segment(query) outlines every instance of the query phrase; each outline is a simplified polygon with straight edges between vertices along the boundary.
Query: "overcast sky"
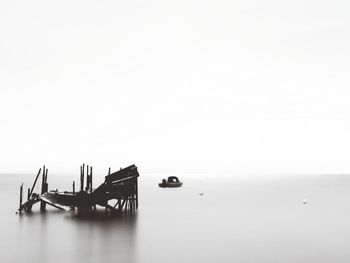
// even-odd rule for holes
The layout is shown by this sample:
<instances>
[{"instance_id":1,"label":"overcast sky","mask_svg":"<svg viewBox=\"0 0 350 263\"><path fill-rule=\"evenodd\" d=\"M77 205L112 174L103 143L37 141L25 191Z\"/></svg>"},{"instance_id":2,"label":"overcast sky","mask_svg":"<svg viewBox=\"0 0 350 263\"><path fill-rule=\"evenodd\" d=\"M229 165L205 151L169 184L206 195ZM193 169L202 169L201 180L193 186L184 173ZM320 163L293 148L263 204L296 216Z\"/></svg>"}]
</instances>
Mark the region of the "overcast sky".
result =
<instances>
[{"instance_id":1,"label":"overcast sky","mask_svg":"<svg viewBox=\"0 0 350 263\"><path fill-rule=\"evenodd\" d=\"M207 171L216 176L215 170L237 173L350 173L350 74L350 1L298 0L231 0L223 1L219 0L79 1L34 1L14 0L0 2L0 172L36 172L38 167L45 163L53 170L60 172L77 172L82 162L90 163L98 169L119 168L134 163L143 171Z\"/></svg>"}]
</instances>

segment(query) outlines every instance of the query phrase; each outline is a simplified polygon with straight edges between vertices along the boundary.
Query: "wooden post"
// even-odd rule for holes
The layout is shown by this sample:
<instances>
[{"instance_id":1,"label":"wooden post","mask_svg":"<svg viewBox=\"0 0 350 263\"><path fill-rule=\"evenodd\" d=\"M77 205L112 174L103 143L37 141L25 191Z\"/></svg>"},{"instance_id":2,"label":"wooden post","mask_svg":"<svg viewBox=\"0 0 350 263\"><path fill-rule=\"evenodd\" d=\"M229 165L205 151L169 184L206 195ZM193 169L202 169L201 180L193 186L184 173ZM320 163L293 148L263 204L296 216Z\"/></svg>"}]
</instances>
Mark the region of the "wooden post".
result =
<instances>
[{"instance_id":1,"label":"wooden post","mask_svg":"<svg viewBox=\"0 0 350 263\"><path fill-rule=\"evenodd\" d=\"M45 186L44 193L47 192L48 192L48 186L47 179L48 173L48 169L46 169L45 178Z\"/></svg>"},{"instance_id":2,"label":"wooden post","mask_svg":"<svg viewBox=\"0 0 350 263\"><path fill-rule=\"evenodd\" d=\"M89 165L87 165L87 169L86 182L86 186L85 189L87 193L89 190L90 175L89 174Z\"/></svg>"},{"instance_id":3,"label":"wooden post","mask_svg":"<svg viewBox=\"0 0 350 263\"><path fill-rule=\"evenodd\" d=\"M109 167L108 174L109 176L111 172L111 168Z\"/></svg>"},{"instance_id":4,"label":"wooden post","mask_svg":"<svg viewBox=\"0 0 350 263\"><path fill-rule=\"evenodd\" d=\"M45 178L45 182L47 185L47 181L48 169L46 169ZM46 190L47 192L47 189Z\"/></svg>"},{"instance_id":5,"label":"wooden post","mask_svg":"<svg viewBox=\"0 0 350 263\"><path fill-rule=\"evenodd\" d=\"M43 170L42 181L41 194L43 194L48 191L47 177L48 169L45 168L45 166L44 164ZM42 201L41 200L40 207L40 211L44 212L46 209L46 203Z\"/></svg>"},{"instance_id":6,"label":"wooden post","mask_svg":"<svg viewBox=\"0 0 350 263\"><path fill-rule=\"evenodd\" d=\"M74 197L76 193L75 192L75 182L74 180L72 185L73 187L73 195ZM75 209L76 202L75 202L72 208L74 211Z\"/></svg>"},{"instance_id":7,"label":"wooden post","mask_svg":"<svg viewBox=\"0 0 350 263\"><path fill-rule=\"evenodd\" d=\"M83 191L84 189L84 170L85 166L83 163L83 166L81 168L81 176L80 180L81 184L80 191Z\"/></svg>"},{"instance_id":8,"label":"wooden post","mask_svg":"<svg viewBox=\"0 0 350 263\"><path fill-rule=\"evenodd\" d=\"M41 194L45 193L44 192L43 190L44 190L45 179L46 173L46 169L44 164L43 169L42 179L41 190Z\"/></svg>"},{"instance_id":9,"label":"wooden post","mask_svg":"<svg viewBox=\"0 0 350 263\"><path fill-rule=\"evenodd\" d=\"M20 213L21 211L22 206L23 192L23 184L22 182L20 189L20 197L19 208Z\"/></svg>"},{"instance_id":10,"label":"wooden post","mask_svg":"<svg viewBox=\"0 0 350 263\"><path fill-rule=\"evenodd\" d=\"M92 167L90 167L90 193L92 193Z\"/></svg>"},{"instance_id":11,"label":"wooden post","mask_svg":"<svg viewBox=\"0 0 350 263\"><path fill-rule=\"evenodd\" d=\"M82 170L82 166L80 166L80 184L81 186L81 182ZM81 187L80 186L80 188L81 188Z\"/></svg>"},{"instance_id":12,"label":"wooden post","mask_svg":"<svg viewBox=\"0 0 350 263\"><path fill-rule=\"evenodd\" d=\"M34 182L31 189L30 194L31 195L32 195L34 188L37 182L39 176L41 172L41 167L38 172Z\"/></svg>"},{"instance_id":13,"label":"wooden post","mask_svg":"<svg viewBox=\"0 0 350 263\"><path fill-rule=\"evenodd\" d=\"M136 183L135 187L136 189L135 188L136 202L136 209L138 209L138 178L136 178Z\"/></svg>"},{"instance_id":14,"label":"wooden post","mask_svg":"<svg viewBox=\"0 0 350 263\"><path fill-rule=\"evenodd\" d=\"M119 210L122 211L124 207L125 210L124 205L126 205L126 199L122 199L124 200L122 201L120 207L119 205Z\"/></svg>"},{"instance_id":15,"label":"wooden post","mask_svg":"<svg viewBox=\"0 0 350 263\"><path fill-rule=\"evenodd\" d=\"M30 188L28 188L27 199L28 201L30 198Z\"/></svg>"}]
</instances>

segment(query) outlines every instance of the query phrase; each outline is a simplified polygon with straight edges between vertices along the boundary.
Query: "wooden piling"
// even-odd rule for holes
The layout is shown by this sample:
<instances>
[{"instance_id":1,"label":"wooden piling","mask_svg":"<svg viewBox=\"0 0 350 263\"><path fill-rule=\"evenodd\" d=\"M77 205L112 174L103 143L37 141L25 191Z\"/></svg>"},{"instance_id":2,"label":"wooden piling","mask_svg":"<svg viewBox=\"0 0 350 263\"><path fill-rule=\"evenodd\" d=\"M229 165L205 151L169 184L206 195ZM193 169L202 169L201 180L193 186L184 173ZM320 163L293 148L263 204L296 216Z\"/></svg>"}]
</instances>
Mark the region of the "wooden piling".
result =
<instances>
[{"instance_id":1,"label":"wooden piling","mask_svg":"<svg viewBox=\"0 0 350 263\"><path fill-rule=\"evenodd\" d=\"M22 182L20 189L20 195L19 208L20 213L22 209L23 194L23 184Z\"/></svg>"},{"instance_id":2,"label":"wooden piling","mask_svg":"<svg viewBox=\"0 0 350 263\"><path fill-rule=\"evenodd\" d=\"M46 171L45 164L43 167L42 181L41 188L41 194L43 194L43 192L45 181Z\"/></svg>"},{"instance_id":3,"label":"wooden piling","mask_svg":"<svg viewBox=\"0 0 350 263\"><path fill-rule=\"evenodd\" d=\"M87 171L86 180L86 184L85 191L88 192L89 190L90 180L89 169L89 165L87 165Z\"/></svg>"},{"instance_id":4,"label":"wooden piling","mask_svg":"<svg viewBox=\"0 0 350 263\"><path fill-rule=\"evenodd\" d=\"M90 168L90 193L92 193L92 165Z\"/></svg>"},{"instance_id":5,"label":"wooden piling","mask_svg":"<svg viewBox=\"0 0 350 263\"><path fill-rule=\"evenodd\" d=\"M45 178L45 182L47 185L47 180L48 170L46 167ZM46 191L47 191L47 190L46 189Z\"/></svg>"},{"instance_id":6,"label":"wooden piling","mask_svg":"<svg viewBox=\"0 0 350 263\"><path fill-rule=\"evenodd\" d=\"M135 191L136 205L136 209L138 209L138 178L136 178Z\"/></svg>"},{"instance_id":7,"label":"wooden piling","mask_svg":"<svg viewBox=\"0 0 350 263\"><path fill-rule=\"evenodd\" d=\"M73 191L72 192L74 197L76 195L75 188L75 182L74 180L72 185L73 189ZM75 210L75 205L76 205L75 203L73 207L72 205L72 209Z\"/></svg>"},{"instance_id":8,"label":"wooden piling","mask_svg":"<svg viewBox=\"0 0 350 263\"><path fill-rule=\"evenodd\" d=\"M28 188L27 199L28 201L30 198L30 188Z\"/></svg>"},{"instance_id":9,"label":"wooden piling","mask_svg":"<svg viewBox=\"0 0 350 263\"><path fill-rule=\"evenodd\" d=\"M82 172L83 174L82 170L82 166L80 166L80 184L81 186L81 182ZM81 187L80 186L80 188L81 188Z\"/></svg>"},{"instance_id":10,"label":"wooden piling","mask_svg":"<svg viewBox=\"0 0 350 263\"><path fill-rule=\"evenodd\" d=\"M84 189L84 165L85 167L84 163L82 167L81 168L80 186L80 191L83 191Z\"/></svg>"},{"instance_id":11,"label":"wooden piling","mask_svg":"<svg viewBox=\"0 0 350 263\"><path fill-rule=\"evenodd\" d=\"M41 194L42 194L46 193L48 190L47 177L48 169L45 168L45 166L44 164L43 171L42 179ZM46 203L42 201L41 200L40 207L40 211L44 212L46 209Z\"/></svg>"},{"instance_id":12,"label":"wooden piling","mask_svg":"<svg viewBox=\"0 0 350 263\"><path fill-rule=\"evenodd\" d=\"M32 195L34 188L37 182L39 176L41 172L41 167L38 172L34 182L31 189L30 193L30 197Z\"/></svg>"}]
</instances>

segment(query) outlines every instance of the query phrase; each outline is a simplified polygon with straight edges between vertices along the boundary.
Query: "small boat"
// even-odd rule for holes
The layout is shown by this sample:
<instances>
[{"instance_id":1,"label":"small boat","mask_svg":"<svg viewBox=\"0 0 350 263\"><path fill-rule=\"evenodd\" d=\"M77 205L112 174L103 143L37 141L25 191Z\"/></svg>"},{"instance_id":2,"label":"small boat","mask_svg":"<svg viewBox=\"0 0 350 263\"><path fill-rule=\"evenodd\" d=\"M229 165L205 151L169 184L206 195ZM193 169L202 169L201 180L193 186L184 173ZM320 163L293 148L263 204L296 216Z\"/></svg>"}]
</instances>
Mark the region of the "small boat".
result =
<instances>
[{"instance_id":1,"label":"small boat","mask_svg":"<svg viewBox=\"0 0 350 263\"><path fill-rule=\"evenodd\" d=\"M171 176L166 179L168 180L164 179L163 179L161 183L159 183L159 187L178 187L182 186L183 183L181 181L180 182L178 178L174 176Z\"/></svg>"}]
</instances>

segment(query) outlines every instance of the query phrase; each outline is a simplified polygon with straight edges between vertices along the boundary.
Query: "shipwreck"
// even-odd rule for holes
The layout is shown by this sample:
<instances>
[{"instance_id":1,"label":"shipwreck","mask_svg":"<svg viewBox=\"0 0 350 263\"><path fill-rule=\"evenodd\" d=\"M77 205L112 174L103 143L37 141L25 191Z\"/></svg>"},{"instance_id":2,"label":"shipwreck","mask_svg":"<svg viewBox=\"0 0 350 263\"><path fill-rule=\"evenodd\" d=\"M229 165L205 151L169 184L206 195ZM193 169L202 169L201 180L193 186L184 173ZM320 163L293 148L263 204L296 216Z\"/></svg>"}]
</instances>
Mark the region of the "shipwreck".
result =
<instances>
[{"instance_id":1,"label":"shipwreck","mask_svg":"<svg viewBox=\"0 0 350 263\"><path fill-rule=\"evenodd\" d=\"M80 188L76 189L75 181L73 181L71 191L65 191L61 192L57 190L48 191L48 183L47 181L48 169L44 167L39 169L31 188L28 188L27 199L23 199L23 182L20 188L19 213L26 212L31 212L33 205L40 203L40 211L46 211L46 204L62 210L73 210L77 209L78 213L87 213L96 211L96 206L104 207L106 211L115 212L133 212L137 210L138 206L138 180L139 174L136 166L132 165L111 173L110 167L103 183L96 188L93 188L93 179L92 174L93 170L91 166L83 164L80 168ZM35 186L41 175L41 189L40 193L34 193Z\"/></svg>"}]
</instances>

